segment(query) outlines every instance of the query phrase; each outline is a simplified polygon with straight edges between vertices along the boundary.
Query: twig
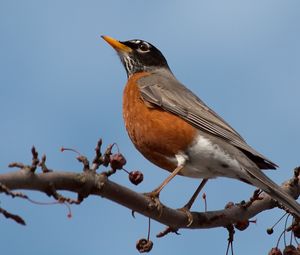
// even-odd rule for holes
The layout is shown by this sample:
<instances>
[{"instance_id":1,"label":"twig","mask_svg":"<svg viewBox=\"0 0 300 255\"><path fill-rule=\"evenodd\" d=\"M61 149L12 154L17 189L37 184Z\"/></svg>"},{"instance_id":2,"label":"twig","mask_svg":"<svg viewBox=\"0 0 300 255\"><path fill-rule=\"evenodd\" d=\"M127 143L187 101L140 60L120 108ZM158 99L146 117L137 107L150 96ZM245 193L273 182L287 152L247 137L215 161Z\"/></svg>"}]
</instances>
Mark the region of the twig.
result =
<instances>
[{"instance_id":1,"label":"twig","mask_svg":"<svg viewBox=\"0 0 300 255\"><path fill-rule=\"evenodd\" d=\"M11 219L18 223L22 225L26 225L25 221L19 216L11 213L7 211L0 207L0 213L3 214L6 218Z\"/></svg>"}]
</instances>

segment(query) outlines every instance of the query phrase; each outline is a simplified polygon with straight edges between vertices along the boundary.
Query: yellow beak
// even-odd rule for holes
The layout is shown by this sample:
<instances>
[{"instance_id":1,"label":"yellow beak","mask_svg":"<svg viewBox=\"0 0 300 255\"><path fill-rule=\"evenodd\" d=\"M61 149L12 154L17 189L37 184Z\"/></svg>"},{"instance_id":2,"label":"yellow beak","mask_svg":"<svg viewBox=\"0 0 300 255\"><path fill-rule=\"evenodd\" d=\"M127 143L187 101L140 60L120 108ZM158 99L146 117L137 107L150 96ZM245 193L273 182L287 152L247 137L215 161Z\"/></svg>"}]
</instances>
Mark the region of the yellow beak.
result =
<instances>
[{"instance_id":1,"label":"yellow beak","mask_svg":"<svg viewBox=\"0 0 300 255\"><path fill-rule=\"evenodd\" d=\"M107 36L101 36L105 41L113 47L116 51L120 52L124 52L128 53L132 51L133 50L129 47L121 43L117 40L111 37Z\"/></svg>"}]
</instances>

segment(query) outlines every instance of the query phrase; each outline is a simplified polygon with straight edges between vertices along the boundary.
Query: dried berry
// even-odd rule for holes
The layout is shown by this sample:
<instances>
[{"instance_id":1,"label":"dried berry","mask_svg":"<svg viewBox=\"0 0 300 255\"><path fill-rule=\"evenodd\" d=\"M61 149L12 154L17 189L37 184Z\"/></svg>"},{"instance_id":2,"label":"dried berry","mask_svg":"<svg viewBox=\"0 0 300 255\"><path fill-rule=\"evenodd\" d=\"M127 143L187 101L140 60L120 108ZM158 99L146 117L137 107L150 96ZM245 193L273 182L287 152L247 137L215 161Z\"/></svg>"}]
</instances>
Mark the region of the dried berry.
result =
<instances>
[{"instance_id":1,"label":"dried berry","mask_svg":"<svg viewBox=\"0 0 300 255\"><path fill-rule=\"evenodd\" d=\"M295 237L300 238L300 222L299 222L295 220L294 219L292 226L292 231Z\"/></svg>"},{"instance_id":2,"label":"dried berry","mask_svg":"<svg viewBox=\"0 0 300 255\"><path fill-rule=\"evenodd\" d=\"M269 255L282 255L282 253L280 249L276 247L274 248L272 248L268 254Z\"/></svg>"},{"instance_id":3,"label":"dried berry","mask_svg":"<svg viewBox=\"0 0 300 255\"><path fill-rule=\"evenodd\" d=\"M296 225L292 227L292 231L293 231L295 237L300 238L300 225Z\"/></svg>"},{"instance_id":4,"label":"dried berry","mask_svg":"<svg viewBox=\"0 0 300 255\"><path fill-rule=\"evenodd\" d=\"M283 251L283 255L296 255L298 253L295 247L296 246L290 245L288 245L288 247L287 245Z\"/></svg>"},{"instance_id":5,"label":"dried berry","mask_svg":"<svg viewBox=\"0 0 300 255\"><path fill-rule=\"evenodd\" d=\"M129 178L130 182L136 185L140 184L143 180L143 173L139 171L131 171L129 174Z\"/></svg>"},{"instance_id":6,"label":"dried berry","mask_svg":"<svg viewBox=\"0 0 300 255\"><path fill-rule=\"evenodd\" d=\"M153 246L153 242L151 240L143 239L145 238L138 240L136 244L136 249L141 253L150 252Z\"/></svg>"},{"instance_id":7,"label":"dried berry","mask_svg":"<svg viewBox=\"0 0 300 255\"><path fill-rule=\"evenodd\" d=\"M125 158L121 153L116 153L118 154L114 154L110 156L110 164L111 168L115 170L119 170L123 168L123 167L126 163L126 159Z\"/></svg>"},{"instance_id":8,"label":"dried berry","mask_svg":"<svg viewBox=\"0 0 300 255\"><path fill-rule=\"evenodd\" d=\"M249 225L249 220L245 220L243 221L239 221L235 224L235 228L241 231L246 230Z\"/></svg>"}]
</instances>

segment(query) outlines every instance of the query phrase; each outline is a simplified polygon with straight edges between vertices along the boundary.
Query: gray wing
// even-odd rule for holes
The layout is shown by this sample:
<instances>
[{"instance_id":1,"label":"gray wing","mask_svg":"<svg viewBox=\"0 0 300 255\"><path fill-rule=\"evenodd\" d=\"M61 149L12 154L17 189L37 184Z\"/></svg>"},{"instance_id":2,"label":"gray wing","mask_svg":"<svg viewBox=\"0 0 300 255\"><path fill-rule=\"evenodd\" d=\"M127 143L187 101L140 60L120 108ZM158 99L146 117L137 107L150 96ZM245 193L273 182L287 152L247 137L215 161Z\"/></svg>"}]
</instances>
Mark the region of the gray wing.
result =
<instances>
[{"instance_id":1,"label":"gray wing","mask_svg":"<svg viewBox=\"0 0 300 255\"><path fill-rule=\"evenodd\" d=\"M141 93L142 99L147 102L179 116L200 130L205 131L220 138L225 140L241 150L254 162L262 169L274 169L278 166L269 160L249 146L245 141L234 129L212 110L201 100L177 80L172 74L172 73L165 70L163 74L159 72L155 72L150 76L143 77L138 82Z\"/></svg>"}]
</instances>

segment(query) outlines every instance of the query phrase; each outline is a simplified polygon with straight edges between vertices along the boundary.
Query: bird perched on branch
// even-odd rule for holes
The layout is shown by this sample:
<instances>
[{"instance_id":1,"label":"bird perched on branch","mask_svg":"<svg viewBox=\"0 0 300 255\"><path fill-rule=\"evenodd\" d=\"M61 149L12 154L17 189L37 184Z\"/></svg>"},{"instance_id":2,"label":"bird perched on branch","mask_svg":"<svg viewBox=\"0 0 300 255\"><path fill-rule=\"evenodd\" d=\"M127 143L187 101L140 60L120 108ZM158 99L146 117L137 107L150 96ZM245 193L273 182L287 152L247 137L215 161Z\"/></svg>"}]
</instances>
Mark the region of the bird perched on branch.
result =
<instances>
[{"instance_id":1,"label":"bird perched on branch","mask_svg":"<svg viewBox=\"0 0 300 255\"><path fill-rule=\"evenodd\" d=\"M203 179L200 190L208 179L219 177L227 177L236 179L258 187L280 203L293 214L300 217L300 205L289 195L263 173L261 169L275 169L277 165L249 146L241 136L226 122L205 104L200 98L178 81L171 71L165 58L159 50L148 42L138 39L121 42L108 36L102 36L117 52L127 72L128 80L124 90L123 99L123 115L127 131L135 147L149 160L156 165L171 172L170 176L156 189L152 192L152 196L158 196L163 187L177 174L190 177Z\"/></svg>"}]
</instances>

